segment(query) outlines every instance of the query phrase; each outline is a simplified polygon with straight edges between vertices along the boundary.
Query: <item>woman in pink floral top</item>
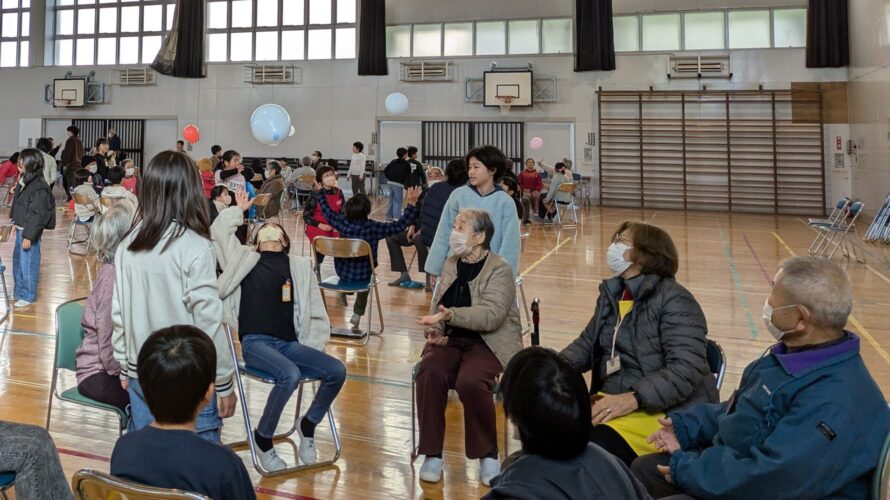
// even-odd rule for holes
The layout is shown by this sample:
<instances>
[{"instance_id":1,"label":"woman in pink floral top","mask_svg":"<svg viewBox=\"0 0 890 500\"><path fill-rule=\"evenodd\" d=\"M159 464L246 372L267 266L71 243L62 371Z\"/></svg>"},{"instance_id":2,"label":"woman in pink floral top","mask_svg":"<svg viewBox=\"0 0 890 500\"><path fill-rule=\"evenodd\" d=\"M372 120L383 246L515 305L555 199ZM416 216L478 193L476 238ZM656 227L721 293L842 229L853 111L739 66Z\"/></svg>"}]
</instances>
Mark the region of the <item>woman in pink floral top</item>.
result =
<instances>
[{"instance_id":1,"label":"woman in pink floral top","mask_svg":"<svg viewBox=\"0 0 890 500\"><path fill-rule=\"evenodd\" d=\"M122 388L119 377L120 365L114 358L111 340L113 329L111 314L111 305L115 278L114 253L123 237L131 225L134 213L131 204L117 203L99 218L93 231L92 243L97 248L97 256L102 263L98 273L98 277L90 294L86 301L82 321L84 332L83 344L76 350L76 357L78 390L83 396L124 409L129 405L129 396L127 391Z\"/></svg>"}]
</instances>

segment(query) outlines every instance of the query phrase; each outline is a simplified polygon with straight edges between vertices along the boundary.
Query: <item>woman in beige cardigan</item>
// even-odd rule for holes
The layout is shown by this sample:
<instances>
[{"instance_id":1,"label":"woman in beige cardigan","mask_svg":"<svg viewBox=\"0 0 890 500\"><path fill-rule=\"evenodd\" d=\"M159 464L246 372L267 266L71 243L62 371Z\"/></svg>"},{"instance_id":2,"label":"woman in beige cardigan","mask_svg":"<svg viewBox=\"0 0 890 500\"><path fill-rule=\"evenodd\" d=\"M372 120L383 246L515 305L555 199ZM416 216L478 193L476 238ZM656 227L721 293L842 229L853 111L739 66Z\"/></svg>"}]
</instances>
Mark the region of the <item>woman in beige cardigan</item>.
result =
<instances>
[{"instance_id":1,"label":"woman in beige cardigan","mask_svg":"<svg viewBox=\"0 0 890 500\"><path fill-rule=\"evenodd\" d=\"M451 255L445 263L432 303L430 314L419 319L419 324L424 325L427 342L416 378L420 434L418 453L426 456L420 471L420 480L437 483L441 478L447 397L449 389L455 389L462 401L464 412L466 454L469 459L480 459L480 480L486 487L499 471L495 410L492 390L497 376L515 353L522 348L521 329L518 310L515 303L515 286L512 268L506 260L490 251L489 245L494 231L494 226L487 212L479 209L463 209L455 219L450 238Z\"/></svg>"}]
</instances>

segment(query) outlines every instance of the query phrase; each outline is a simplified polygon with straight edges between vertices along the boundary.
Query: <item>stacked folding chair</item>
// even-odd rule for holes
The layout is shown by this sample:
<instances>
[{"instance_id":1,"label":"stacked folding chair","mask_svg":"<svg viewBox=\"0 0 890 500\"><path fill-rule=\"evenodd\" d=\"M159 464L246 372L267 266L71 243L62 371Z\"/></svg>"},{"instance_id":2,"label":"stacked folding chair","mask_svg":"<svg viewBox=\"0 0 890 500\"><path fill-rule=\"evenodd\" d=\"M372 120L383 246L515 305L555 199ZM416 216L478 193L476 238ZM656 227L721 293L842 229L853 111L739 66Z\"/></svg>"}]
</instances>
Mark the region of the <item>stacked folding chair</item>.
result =
<instances>
[{"instance_id":1,"label":"stacked folding chair","mask_svg":"<svg viewBox=\"0 0 890 500\"><path fill-rule=\"evenodd\" d=\"M839 248L843 248L843 254L848 258L853 255L858 262L864 262L856 248L855 242L850 238L850 234L858 235L855 224L862 211L864 204L858 201L851 203L847 202L843 209L836 209L831 213L835 220L826 220L824 224L812 225L819 233L811 245L808 251L810 255L831 259Z\"/></svg>"},{"instance_id":2,"label":"stacked folding chair","mask_svg":"<svg viewBox=\"0 0 890 500\"><path fill-rule=\"evenodd\" d=\"M864 242L878 244L886 244L890 243L890 195L889 195L879 210L863 238Z\"/></svg>"}]
</instances>

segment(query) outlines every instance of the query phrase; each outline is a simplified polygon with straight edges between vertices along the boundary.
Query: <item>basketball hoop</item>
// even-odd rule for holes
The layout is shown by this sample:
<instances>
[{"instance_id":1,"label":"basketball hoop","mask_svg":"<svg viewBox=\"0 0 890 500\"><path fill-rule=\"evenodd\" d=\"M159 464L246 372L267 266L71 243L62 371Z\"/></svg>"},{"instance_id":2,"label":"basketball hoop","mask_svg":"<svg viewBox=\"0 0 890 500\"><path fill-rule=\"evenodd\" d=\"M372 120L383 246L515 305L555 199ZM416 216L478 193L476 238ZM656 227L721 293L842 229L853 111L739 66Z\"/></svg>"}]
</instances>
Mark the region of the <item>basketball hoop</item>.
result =
<instances>
[{"instance_id":1,"label":"basketball hoop","mask_svg":"<svg viewBox=\"0 0 890 500\"><path fill-rule=\"evenodd\" d=\"M499 106L500 107L501 115L508 115L510 109L513 101L514 97L510 96L496 96L500 103Z\"/></svg>"}]
</instances>

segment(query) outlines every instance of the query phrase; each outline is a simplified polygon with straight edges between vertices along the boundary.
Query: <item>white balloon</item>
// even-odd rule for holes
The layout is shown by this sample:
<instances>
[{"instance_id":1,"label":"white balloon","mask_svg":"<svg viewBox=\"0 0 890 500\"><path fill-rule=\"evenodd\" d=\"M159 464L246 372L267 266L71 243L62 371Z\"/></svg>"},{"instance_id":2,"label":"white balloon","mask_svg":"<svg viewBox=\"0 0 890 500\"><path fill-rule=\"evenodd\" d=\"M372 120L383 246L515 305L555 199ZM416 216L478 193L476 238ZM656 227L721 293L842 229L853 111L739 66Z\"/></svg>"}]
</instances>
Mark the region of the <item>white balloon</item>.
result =
<instances>
[{"instance_id":1,"label":"white balloon","mask_svg":"<svg viewBox=\"0 0 890 500\"><path fill-rule=\"evenodd\" d=\"M265 104L258 107L253 113L250 119L251 130L255 139L264 144L270 146L276 146L282 142L293 128L289 114L283 107L275 104Z\"/></svg>"},{"instance_id":2,"label":"white balloon","mask_svg":"<svg viewBox=\"0 0 890 500\"><path fill-rule=\"evenodd\" d=\"M388 113L395 115L401 114L408 110L409 104L407 97L400 93L390 93L385 100L385 108Z\"/></svg>"},{"instance_id":3,"label":"white balloon","mask_svg":"<svg viewBox=\"0 0 890 500\"><path fill-rule=\"evenodd\" d=\"M290 132L288 136L291 137L295 134L295 130L294 126L291 126L290 128Z\"/></svg>"}]
</instances>

